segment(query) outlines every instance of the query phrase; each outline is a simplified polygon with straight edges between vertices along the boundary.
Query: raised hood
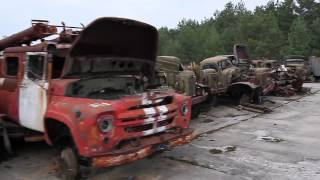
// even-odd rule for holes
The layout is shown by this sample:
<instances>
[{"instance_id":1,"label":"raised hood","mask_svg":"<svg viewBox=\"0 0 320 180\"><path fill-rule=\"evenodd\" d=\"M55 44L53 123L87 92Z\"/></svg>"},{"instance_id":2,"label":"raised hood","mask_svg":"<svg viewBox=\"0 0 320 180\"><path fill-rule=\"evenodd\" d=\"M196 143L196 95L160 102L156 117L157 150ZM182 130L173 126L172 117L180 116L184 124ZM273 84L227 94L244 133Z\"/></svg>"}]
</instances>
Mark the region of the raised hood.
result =
<instances>
[{"instance_id":1,"label":"raised hood","mask_svg":"<svg viewBox=\"0 0 320 180\"><path fill-rule=\"evenodd\" d=\"M152 74L156 58L158 39L158 33L156 28L150 25L140 22L128 19L104 17L95 20L86 27L75 40L69 52L66 70L64 74L66 76L72 74L83 73L83 71L79 70L77 60L81 59L82 61L86 58L95 58L97 57L102 58L98 61L105 60L113 60L125 59L133 61L137 60L137 61L150 64L150 68L144 72L148 74Z\"/></svg>"},{"instance_id":2,"label":"raised hood","mask_svg":"<svg viewBox=\"0 0 320 180\"><path fill-rule=\"evenodd\" d=\"M248 63L249 57L247 50L247 46L239 44L235 44L237 45L234 45L234 55L237 62L237 64L241 64Z\"/></svg>"}]
</instances>

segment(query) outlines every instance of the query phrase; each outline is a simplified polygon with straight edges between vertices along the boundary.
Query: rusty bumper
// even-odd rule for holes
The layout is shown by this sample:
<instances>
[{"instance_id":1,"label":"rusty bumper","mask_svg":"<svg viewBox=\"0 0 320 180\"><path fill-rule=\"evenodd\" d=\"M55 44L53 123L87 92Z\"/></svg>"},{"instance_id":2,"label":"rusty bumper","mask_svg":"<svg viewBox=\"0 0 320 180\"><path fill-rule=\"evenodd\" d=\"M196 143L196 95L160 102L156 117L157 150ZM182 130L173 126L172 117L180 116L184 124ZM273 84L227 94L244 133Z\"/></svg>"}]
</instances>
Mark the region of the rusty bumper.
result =
<instances>
[{"instance_id":1,"label":"rusty bumper","mask_svg":"<svg viewBox=\"0 0 320 180\"><path fill-rule=\"evenodd\" d=\"M174 138L171 139L167 141L154 143L139 149L133 152L125 153L114 155L108 155L96 157L92 158L92 167L104 168L122 165L125 164L142 159L160 150L156 147L155 149L156 145L166 144L167 148L172 148L181 145L186 144L192 141L195 137L193 131L188 131L188 133L178 137Z\"/></svg>"}]
</instances>

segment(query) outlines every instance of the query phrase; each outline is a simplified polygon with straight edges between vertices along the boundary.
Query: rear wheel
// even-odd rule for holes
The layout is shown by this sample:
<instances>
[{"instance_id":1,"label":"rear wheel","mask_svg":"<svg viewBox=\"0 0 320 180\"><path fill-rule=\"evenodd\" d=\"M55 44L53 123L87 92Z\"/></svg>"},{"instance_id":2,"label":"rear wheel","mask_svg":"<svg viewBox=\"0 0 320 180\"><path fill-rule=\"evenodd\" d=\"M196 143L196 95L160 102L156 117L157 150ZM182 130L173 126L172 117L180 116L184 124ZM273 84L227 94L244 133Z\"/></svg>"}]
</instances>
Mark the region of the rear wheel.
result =
<instances>
[{"instance_id":1,"label":"rear wheel","mask_svg":"<svg viewBox=\"0 0 320 180\"><path fill-rule=\"evenodd\" d=\"M303 84L303 80L299 79L298 79L292 83L292 87L298 91L300 91L298 92L302 91Z\"/></svg>"}]
</instances>

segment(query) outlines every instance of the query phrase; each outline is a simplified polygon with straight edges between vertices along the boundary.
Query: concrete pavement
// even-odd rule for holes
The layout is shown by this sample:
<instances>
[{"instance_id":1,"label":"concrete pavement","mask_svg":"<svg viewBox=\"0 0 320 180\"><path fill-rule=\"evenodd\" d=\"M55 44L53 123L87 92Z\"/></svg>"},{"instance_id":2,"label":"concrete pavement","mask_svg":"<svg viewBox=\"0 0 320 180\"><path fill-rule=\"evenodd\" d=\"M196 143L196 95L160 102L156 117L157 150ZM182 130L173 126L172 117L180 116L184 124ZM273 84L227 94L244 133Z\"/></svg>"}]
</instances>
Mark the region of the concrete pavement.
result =
<instances>
[{"instance_id":1,"label":"concrete pavement","mask_svg":"<svg viewBox=\"0 0 320 180\"><path fill-rule=\"evenodd\" d=\"M258 114L246 111L239 111L232 107L220 106L200 115L198 119L193 120L192 125L201 136L188 145L155 156L149 159L142 160L131 164L110 169L83 169L85 179L138 180L160 180L165 179L178 180L193 179L197 180L218 179L320 179L320 135L319 131L320 125L320 92L304 97L298 96L289 98L267 97L273 103L266 104L275 110L268 114ZM20 146L17 150L18 156L0 164L0 179L56 179L53 168L53 158L57 152L44 144L40 143ZM320 89L320 84L306 84L315 92Z\"/></svg>"}]
</instances>

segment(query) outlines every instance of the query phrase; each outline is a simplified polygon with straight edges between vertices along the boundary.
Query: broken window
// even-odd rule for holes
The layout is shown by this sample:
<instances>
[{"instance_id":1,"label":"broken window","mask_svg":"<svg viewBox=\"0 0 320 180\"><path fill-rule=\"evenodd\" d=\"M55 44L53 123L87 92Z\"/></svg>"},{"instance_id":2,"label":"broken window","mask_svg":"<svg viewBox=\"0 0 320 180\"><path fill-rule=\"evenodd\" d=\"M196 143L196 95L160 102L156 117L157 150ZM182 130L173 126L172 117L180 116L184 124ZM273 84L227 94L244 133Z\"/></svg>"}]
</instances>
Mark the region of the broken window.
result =
<instances>
[{"instance_id":1,"label":"broken window","mask_svg":"<svg viewBox=\"0 0 320 180\"><path fill-rule=\"evenodd\" d=\"M18 72L19 64L19 58L17 57L6 57L5 62L5 74L9 76L17 76Z\"/></svg>"},{"instance_id":2,"label":"broken window","mask_svg":"<svg viewBox=\"0 0 320 180\"><path fill-rule=\"evenodd\" d=\"M27 71L27 77L34 80L39 80L43 79L44 71L44 63L45 57L42 55L30 55L28 56Z\"/></svg>"},{"instance_id":3,"label":"broken window","mask_svg":"<svg viewBox=\"0 0 320 180\"><path fill-rule=\"evenodd\" d=\"M219 64L222 70L224 70L224 69L232 67L232 65L230 61L228 60L223 61L219 62Z\"/></svg>"},{"instance_id":4,"label":"broken window","mask_svg":"<svg viewBox=\"0 0 320 180\"><path fill-rule=\"evenodd\" d=\"M55 79L60 78L62 74L63 68L64 68L65 58L63 57L54 56L53 58L52 71L52 78Z\"/></svg>"},{"instance_id":5,"label":"broken window","mask_svg":"<svg viewBox=\"0 0 320 180\"><path fill-rule=\"evenodd\" d=\"M218 71L217 67L213 64L206 64L203 66L203 70L208 69L213 69L217 71Z\"/></svg>"}]
</instances>

